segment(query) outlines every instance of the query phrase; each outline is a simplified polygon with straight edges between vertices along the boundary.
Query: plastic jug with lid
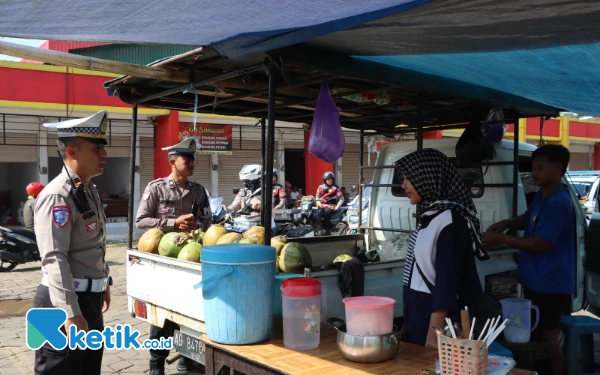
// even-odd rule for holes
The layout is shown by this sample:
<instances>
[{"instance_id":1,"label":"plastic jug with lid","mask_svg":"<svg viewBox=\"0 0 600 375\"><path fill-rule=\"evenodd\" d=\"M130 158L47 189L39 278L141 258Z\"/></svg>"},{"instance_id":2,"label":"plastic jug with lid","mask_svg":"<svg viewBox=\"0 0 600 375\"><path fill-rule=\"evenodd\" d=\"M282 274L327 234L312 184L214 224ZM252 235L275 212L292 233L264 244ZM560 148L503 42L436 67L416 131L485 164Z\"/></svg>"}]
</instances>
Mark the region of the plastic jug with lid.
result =
<instances>
[{"instance_id":1,"label":"plastic jug with lid","mask_svg":"<svg viewBox=\"0 0 600 375\"><path fill-rule=\"evenodd\" d=\"M503 319L507 319L511 320L507 324L503 332L506 341L512 343L526 343L530 341L531 332L537 327L539 320L539 310L537 306L531 304L531 300L519 298L508 298L499 301L502 306L502 311ZM531 328L531 311L532 309L536 311L536 319L535 324Z\"/></svg>"},{"instance_id":2,"label":"plastic jug with lid","mask_svg":"<svg viewBox=\"0 0 600 375\"><path fill-rule=\"evenodd\" d=\"M283 329L283 336L284 346L289 349L296 350L309 350L317 348L320 343L320 324L326 312L326 307L324 286L318 279L310 277L296 277L284 280L281 285L282 301Z\"/></svg>"}]
</instances>

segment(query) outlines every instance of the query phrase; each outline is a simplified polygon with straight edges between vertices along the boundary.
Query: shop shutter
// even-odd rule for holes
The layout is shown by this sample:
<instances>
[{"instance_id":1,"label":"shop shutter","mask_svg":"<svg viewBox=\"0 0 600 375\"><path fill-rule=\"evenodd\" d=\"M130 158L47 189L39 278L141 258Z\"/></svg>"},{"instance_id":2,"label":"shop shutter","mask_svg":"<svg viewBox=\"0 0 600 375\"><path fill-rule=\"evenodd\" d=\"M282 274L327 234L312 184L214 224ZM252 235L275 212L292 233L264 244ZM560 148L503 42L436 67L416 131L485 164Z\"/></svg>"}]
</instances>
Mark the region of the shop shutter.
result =
<instances>
[{"instance_id":1,"label":"shop shutter","mask_svg":"<svg viewBox=\"0 0 600 375\"><path fill-rule=\"evenodd\" d=\"M233 201L234 197L232 190L234 188L240 188L243 186L239 178L239 173L242 167L247 164L261 164L261 145L260 141L243 140L242 144L243 150L235 149L238 141L234 141L234 149L232 155L219 155L219 196L224 198L224 204L228 205Z\"/></svg>"},{"instance_id":2,"label":"shop shutter","mask_svg":"<svg viewBox=\"0 0 600 375\"><path fill-rule=\"evenodd\" d=\"M128 158L129 160L130 154L130 150L131 144L130 145L131 136L113 135L109 138L107 134L107 140L109 143L105 148L109 158L115 157Z\"/></svg>"},{"instance_id":3,"label":"shop shutter","mask_svg":"<svg viewBox=\"0 0 600 375\"><path fill-rule=\"evenodd\" d=\"M141 190L145 189L148 183L154 179L154 142L152 137L140 137L140 159L137 164L140 166L140 184Z\"/></svg>"},{"instance_id":4,"label":"shop shutter","mask_svg":"<svg viewBox=\"0 0 600 375\"><path fill-rule=\"evenodd\" d=\"M210 154L197 154L196 157L194 174L191 178L191 180L200 183L213 197L213 192L210 191Z\"/></svg>"},{"instance_id":5,"label":"shop shutter","mask_svg":"<svg viewBox=\"0 0 600 375\"><path fill-rule=\"evenodd\" d=\"M359 180L360 154L359 152L360 148L359 144L349 144L347 143L345 147L344 155L342 159L342 169L343 177L342 185L346 187L347 191L350 192L351 186L355 184L358 188ZM374 170L372 169L365 169L363 172L364 182L368 184L372 178ZM366 152L366 144L364 150L365 148L363 163L364 167L368 165L368 155ZM376 154L371 154L371 165L375 165Z\"/></svg>"},{"instance_id":6,"label":"shop shutter","mask_svg":"<svg viewBox=\"0 0 600 375\"><path fill-rule=\"evenodd\" d=\"M38 163L38 133L24 133L8 132L8 131L4 134L0 131L0 162L7 162L11 163L18 162L31 162ZM5 138L5 144L4 141L4 136Z\"/></svg>"}]
</instances>

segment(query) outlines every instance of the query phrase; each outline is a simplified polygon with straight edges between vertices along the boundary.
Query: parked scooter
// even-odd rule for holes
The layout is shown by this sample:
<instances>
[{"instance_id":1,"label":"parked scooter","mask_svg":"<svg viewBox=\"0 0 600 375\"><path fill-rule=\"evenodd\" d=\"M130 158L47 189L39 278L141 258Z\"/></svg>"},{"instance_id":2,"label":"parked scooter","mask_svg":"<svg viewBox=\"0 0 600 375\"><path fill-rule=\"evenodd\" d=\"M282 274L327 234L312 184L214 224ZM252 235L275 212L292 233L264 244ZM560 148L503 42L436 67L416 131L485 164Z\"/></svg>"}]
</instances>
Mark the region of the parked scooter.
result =
<instances>
[{"instance_id":1,"label":"parked scooter","mask_svg":"<svg viewBox=\"0 0 600 375\"><path fill-rule=\"evenodd\" d=\"M9 229L4 227L0 227L0 272L8 272L14 269L19 264L38 261L41 260L34 232L24 228L17 228Z\"/></svg>"}]
</instances>

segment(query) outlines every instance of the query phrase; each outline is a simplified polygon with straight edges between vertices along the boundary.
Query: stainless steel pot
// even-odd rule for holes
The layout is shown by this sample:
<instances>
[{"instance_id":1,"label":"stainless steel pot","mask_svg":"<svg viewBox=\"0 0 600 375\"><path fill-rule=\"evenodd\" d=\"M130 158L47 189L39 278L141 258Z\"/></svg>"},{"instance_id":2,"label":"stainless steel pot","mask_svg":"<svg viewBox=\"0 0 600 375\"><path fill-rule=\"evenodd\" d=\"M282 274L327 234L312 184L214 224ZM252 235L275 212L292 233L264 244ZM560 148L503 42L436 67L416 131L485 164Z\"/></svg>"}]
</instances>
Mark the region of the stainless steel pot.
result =
<instances>
[{"instance_id":1,"label":"stainless steel pot","mask_svg":"<svg viewBox=\"0 0 600 375\"><path fill-rule=\"evenodd\" d=\"M400 344L400 332L395 325L394 330L391 334L382 335L364 336L347 334L345 322L337 318L331 318L326 321L333 326L337 332L337 348L344 358L352 362L372 363L383 362L391 359L397 354Z\"/></svg>"}]
</instances>

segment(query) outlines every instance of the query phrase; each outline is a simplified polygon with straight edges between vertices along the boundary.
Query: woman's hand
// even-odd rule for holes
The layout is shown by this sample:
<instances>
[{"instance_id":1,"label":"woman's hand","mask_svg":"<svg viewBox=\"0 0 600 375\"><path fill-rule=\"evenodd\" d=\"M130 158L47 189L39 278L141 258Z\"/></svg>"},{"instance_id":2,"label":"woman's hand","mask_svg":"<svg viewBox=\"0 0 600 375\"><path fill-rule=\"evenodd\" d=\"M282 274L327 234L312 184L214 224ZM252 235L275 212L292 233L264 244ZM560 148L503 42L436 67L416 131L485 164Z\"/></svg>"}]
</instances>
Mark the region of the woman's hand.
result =
<instances>
[{"instance_id":1,"label":"woman's hand","mask_svg":"<svg viewBox=\"0 0 600 375\"><path fill-rule=\"evenodd\" d=\"M438 349L438 342L437 333L431 329L428 332L426 340L425 347L432 349Z\"/></svg>"}]
</instances>

